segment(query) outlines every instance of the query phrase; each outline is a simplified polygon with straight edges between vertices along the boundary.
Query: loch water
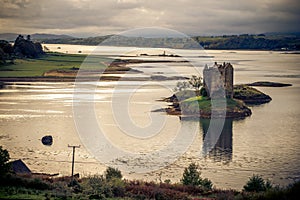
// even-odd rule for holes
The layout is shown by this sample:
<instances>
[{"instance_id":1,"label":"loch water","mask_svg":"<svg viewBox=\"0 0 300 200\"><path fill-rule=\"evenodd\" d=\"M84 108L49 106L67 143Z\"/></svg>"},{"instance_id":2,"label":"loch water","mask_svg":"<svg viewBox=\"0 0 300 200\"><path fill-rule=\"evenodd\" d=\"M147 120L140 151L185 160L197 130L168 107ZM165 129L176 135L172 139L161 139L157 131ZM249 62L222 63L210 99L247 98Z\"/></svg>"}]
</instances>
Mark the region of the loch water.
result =
<instances>
[{"instance_id":1,"label":"loch water","mask_svg":"<svg viewBox=\"0 0 300 200\"><path fill-rule=\"evenodd\" d=\"M262 51L238 51L208 50L204 52L209 56L197 56L204 53L197 50L174 50L176 54L185 51L183 55L188 55L187 60L199 61L199 63L210 62L231 62L234 67L234 80L236 84L247 83L258 81L271 81L293 84L289 87L256 87L272 97L272 101L263 105L249 106L253 112L251 116L241 120L225 120L224 125L218 139L212 148L207 149L204 144L210 125L210 120L181 120L176 116L169 116L163 113L151 111L158 108L165 107L169 104L156 100L172 95L173 91L171 87L177 81L138 81L101 81L86 84L94 87L93 102L95 119L106 139L121 151L134 154L147 155L152 152L161 152L164 148L168 148L168 156L138 158L122 157L117 158L113 164L124 170L125 177L130 179L159 180L169 179L173 182L179 182L185 167L192 162L198 163L201 168L202 176L211 179L216 187L241 189L251 175L258 174L269 179L275 184L286 185L300 179L300 126L299 122L300 112L299 102L300 86L300 54L288 54L284 52ZM22 159L32 171L36 172L70 174L71 168L71 150L68 145L82 145L76 152L75 171L84 176L103 172L106 167L104 157L95 155L92 147L87 146L87 142L83 141L84 133L78 133L78 119L74 118L74 102L79 101L74 94L75 83L70 82L12 82L6 84L4 88L0 90L0 145L9 150L12 159ZM150 77L154 75L169 76L191 76L196 68L187 62L171 62L169 63L148 63L132 64L128 66L143 72L138 74L131 73L119 75L130 77ZM126 111L130 119L128 124L142 130L149 127L159 119L159 128L155 133L146 137L141 130L138 135L127 134L126 124L118 123L122 111ZM89 46L61 45L59 50L55 44L48 44L48 48L64 52L75 53L79 51L86 53L92 52L93 48ZM46 135L53 135L53 146L46 146L41 143L41 138ZM117 47L109 47L106 54L114 57L119 53ZM143 59L180 59L175 57L164 58L152 56ZM152 54L162 50L152 49ZM140 174L135 170L140 167Z\"/></svg>"}]
</instances>

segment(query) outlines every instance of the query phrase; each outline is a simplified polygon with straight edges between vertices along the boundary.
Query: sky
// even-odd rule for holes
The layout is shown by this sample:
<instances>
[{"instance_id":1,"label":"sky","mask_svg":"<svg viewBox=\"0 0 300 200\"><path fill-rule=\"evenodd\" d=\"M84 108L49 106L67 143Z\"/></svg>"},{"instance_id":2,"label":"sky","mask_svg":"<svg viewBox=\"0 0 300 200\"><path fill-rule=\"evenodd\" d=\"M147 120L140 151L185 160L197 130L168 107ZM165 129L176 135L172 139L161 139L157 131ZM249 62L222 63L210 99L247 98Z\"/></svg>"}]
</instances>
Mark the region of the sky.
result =
<instances>
[{"instance_id":1,"label":"sky","mask_svg":"<svg viewBox=\"0 0 300 200\"><path fill-rule=\"evenodd\" d=\"M0 33L7 33L30 34L37 33L66 34L79 37L83 37L112 34L117 34L131 29L149 27L159 27L171 29L181 32L188 35L216 35L249 33L254 34L269 32L300 32L300 28L299 24L300 18L300 0L168 0L58 0L0 0Z\"/></svg>"}]
</instances>

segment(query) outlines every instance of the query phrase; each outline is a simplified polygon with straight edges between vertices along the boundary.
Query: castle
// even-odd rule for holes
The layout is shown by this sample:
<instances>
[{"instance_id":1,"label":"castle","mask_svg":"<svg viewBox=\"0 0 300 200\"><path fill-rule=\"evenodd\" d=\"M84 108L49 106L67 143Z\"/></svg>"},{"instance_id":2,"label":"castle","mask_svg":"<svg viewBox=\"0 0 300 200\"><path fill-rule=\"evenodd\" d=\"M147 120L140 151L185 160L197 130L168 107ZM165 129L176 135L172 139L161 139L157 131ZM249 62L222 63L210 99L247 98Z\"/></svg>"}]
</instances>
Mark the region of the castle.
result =
<instances>
[{"instance_id":1,"label":"castle","mask_svg":"<svg viewBox=\"0 0 300 200\"><path fill-rule=\"evenodd\" d=\"M223 90L224 91L225 91L226 98L233 98L233 70L234 72L233 66L229 63L217 64L217 62L215 62L214 66L211 67L205 66L203 72L203 83L205 89L206 89L208 97L215 97L224 96Z\"/></svg>"}]
</instances>

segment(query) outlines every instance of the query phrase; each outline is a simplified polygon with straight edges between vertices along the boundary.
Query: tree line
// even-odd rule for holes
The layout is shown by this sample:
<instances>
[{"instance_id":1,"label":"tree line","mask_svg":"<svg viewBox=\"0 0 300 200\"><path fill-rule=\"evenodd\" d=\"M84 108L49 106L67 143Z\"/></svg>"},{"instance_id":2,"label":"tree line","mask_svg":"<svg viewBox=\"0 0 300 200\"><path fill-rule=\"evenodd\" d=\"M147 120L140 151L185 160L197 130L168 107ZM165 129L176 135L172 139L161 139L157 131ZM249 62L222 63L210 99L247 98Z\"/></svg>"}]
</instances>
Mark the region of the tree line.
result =
<instances>
[{"instance_id":1,"label":"tree line","mask_svg":"<svg viewBox=\"0 0 300 200\"><path fill-rule=\"evenodd\" d=\"M300 50L300 35L282 35L270 36L262 34L256 35L241 34L243 35L205 36L197 36L191 37L194 42L189 38L153 38L135 37L113 36L103 36L84 38L71 38L49 39L40 40L40 42L48 43L53 44L66 44L89 45L96 45L103 44L101 45L120 46L152 47L178 48L183 49L190 49L199 48L199 44L205 49L241 49L248 50L246 49L255 50Z\"/></svg>"}]
</instances>

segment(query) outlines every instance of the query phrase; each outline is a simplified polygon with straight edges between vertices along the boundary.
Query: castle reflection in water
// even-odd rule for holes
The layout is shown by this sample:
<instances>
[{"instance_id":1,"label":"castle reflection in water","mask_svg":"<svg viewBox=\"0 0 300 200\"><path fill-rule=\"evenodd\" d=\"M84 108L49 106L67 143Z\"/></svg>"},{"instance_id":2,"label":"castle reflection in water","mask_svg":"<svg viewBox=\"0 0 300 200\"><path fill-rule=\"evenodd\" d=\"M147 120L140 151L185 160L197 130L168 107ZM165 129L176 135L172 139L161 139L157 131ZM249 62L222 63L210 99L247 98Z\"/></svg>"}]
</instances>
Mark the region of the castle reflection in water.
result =
<instances>
[{"instance_id":1,"label":"castle reflection in water","mask_svg":"<svg viewBox=\"0 0 300 200\"><path fill-rule=\"evenodd\" d=\"M190 123L196 123L199 129L199 134L202 134L203 145L201 151L203 156L211 159L216 162L232 162L233 145L232 141L233 135L233 119L218 120L218 119L213 120L209 119L190 118L188 119L182 119L181 122L188 126L194 126Z\"/></svg>"},{"instance_id":2,"label":"castle reflection in water","mask_svg":"<svg viewBox=\"0 0 300 200\"><path fill-rule=\"evenodd\" d=\"M218 130L215 133L213 128L209 128L211 120L209 119L201 119L200 122L200 127L202 128L203 134L203 152L207 152L207 156L209 157L215 161L223 161L228 162L232 160L232 152L233 148L232 143L232 139L233 133L232 128L233 120L231 119L227 119L223 122L221 120L220 124L224 123L223 127L220 127L221 134Z\"/></svg>"}]
</instances>

